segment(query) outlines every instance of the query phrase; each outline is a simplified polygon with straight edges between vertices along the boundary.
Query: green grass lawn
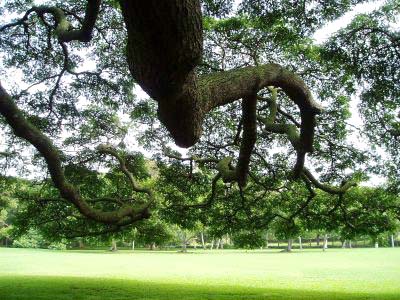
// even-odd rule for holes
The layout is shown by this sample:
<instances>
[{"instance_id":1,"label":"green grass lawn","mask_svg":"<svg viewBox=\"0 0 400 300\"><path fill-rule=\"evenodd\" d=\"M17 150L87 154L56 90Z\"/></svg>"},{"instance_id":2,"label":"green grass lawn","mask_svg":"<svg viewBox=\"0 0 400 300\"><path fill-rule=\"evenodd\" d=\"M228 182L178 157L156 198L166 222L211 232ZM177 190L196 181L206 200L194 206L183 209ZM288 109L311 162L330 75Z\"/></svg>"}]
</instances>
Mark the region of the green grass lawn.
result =
<instances>
[{"instance_id":1,"label":"green grass lawn","mask_svg":"<svg viewBox=\"0 0 400 300\"><path fill-rule=\"evenodd\" d=\"M400 248L374 249L330 249L325 253L320 250L305 250L292 253L281 253L277 250L253 251L198 251L186 254L173 252L123 251L112 253L101 251L61 251L14 249L0 248L0 300L17 299L109 299L301 299L400 299Z\"/></svg>"}]
</instances>

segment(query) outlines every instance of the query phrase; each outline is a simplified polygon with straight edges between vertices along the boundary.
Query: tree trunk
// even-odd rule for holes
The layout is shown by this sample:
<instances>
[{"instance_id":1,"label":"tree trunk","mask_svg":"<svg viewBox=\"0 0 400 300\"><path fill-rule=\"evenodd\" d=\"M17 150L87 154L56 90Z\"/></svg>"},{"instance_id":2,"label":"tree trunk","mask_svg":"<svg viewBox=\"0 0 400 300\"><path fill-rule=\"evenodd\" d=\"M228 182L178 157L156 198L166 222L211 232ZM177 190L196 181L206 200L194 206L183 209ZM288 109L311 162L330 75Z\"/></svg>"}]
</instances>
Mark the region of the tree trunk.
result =
<instances>
[{"instance_id":1,"label":"tree trunk","mask_svg":"<svg viewBox=\"0 0 400 300\"><path fill-rule=\"evenodd\" d=\"M85 247L83 242L82 239L79 239L78 241L78 245L79 249L83 249Z\"/></svg>"},{"instance_id":2,"label":"tree trunk","mask_svg":"<svg viewBox=\"0 0 400 300\"><path fill-rule=\"evenodd\" d=\"M158 102L158 115L160 120L166 127L174 139L176 144L182 147L189 147L195 144L201 136L203 121L207 113L216 107L230 103L236 100L254 95L258 91L268 86L274 86L279 87L299 106L302 122L301 138L304 151L308 152L312 151L312 143L314 135L315 115L322 110L312 99L311 93L299 77L275 64L244 68L197 77L195 69L202 59L203 45L203 36L201 6L199 0L165 1L153 0L139 1L119 0L128 33L127 54L128 65L132 75L140 86L154 99Z\"/></svg>"},{"instance_id":3,"label":"tree trunk","mask_svg":"<svg viewBox=\"0 0 400 300\"><path fill-rule=\"evenodd\" d=\"M135 250L135 242L136 241L132 240L132 250Z\"/></svg>"},{"instance_id":4,"label":"tree trunk","mask_svg":"<svg viewBox=\"0 0 400 300\"><path fill-rule=\"evenodd\" d=\"M229 234L227 234L226 237L226 243L227 245L231 245L232 243L231 238Z\"/></svg>"},{"instance_id":5,"label":"tree trunk","mask_svg":"<svg viewBox=\"0 0 400 300\"><path fill-rule=\"evenodd\" d=\"M187 246L186 239L183 239L182 242L182 250L180 250L184 253L188 252L187 251Z\"/></svg>"},{"instance_id":6,"label":"tree trunk","mask_svg":"<svg viewBox=\"0 0 400 300\"><path fill-rule=\"evenodd\" d=\"M210 250L212 250L214 246L214 239L212 239L210 246Z\"/></svg>"},{"instance_id":7,"label":"tree trunk","mask_svg":"<svg viewBox=\"0 0 400 300\"><path fill-rule=\"evenodd\" d=\"M201 232L201 241L203 249L206 250L206 247L204 239L204 234L202 230Z\"/></svg>"},{"instance_id":8,"label":"tree trunk","mask_svg":"<svg viewBox=\"0 0 400 300\"><path fill-rule=\"evenodd\" d=\"M299 249L302 250L303 249L302 240L301 236L298 237L299 241Z\"/></svg>"},{"instance_id":9,"label":"tree trunk","mask_svg":"<svg viewBox=\"0 0 400 300\"><path fill-rule=\"evenodd\" d=\"M352 240L349 240L348 243L348 248L352 248Z\"/></svg>"},{"instance_id":10,"label":"tree trunk","mask_svg":"<svg viewBox=\"0 0 400 300\"><path fill-rule=\"evenodd\" d=\"M216 246L216 250L218 250L220 246L221 240L222 239L218 239L217 242Z\"/></svg>"},{"instance_id":11,"label":"tree trunk","mask_svg":"<svg viewBox=\"0 0 400 300\"><path fill-rule=\"evenodd\" d=\"M266 248L268 249L269 245L268 238L269 240L268 233L266 233L266 234Z\"/></svg>"},{"instance_id":12,"label":"tree trunk","mask_svg":"<svg viewBox=\"0 0 400 300\"><path fill-rule=\"evenodd\" d=\"M292 250L292 239L288 239L287 252L291 252Z\"/></svg>"},{"instance_id":13,"label":"tree trunk","mask_svg":"<svg viewBox=\"0 0 400 300\"><path fill-rule=\"evenodd\" d=\"M342 248L341 246L342 249L346 248L346 240L343 240L342 243Z\"/></svg>"},{"instance_id":14,"label":"tree trunk","mask_svg":"<svg viewBox=\"0 0 400 300\"><path fill-rule=\"evenodd\" d=\"M318 234L316 238L316 241L318 247L320 244L320 235Z\"/></svg>"},{"instance_id":15,"label":"tree trunk","mask_svg":"<svg viewBox=\"0 0 400 300\"><path fill-rule=\"evenodd\" d=\"M395 246L394 240L394 236L392 233L391 238L391 247L394 248Z\"/></svg>"},{"instance_id":16,"label":"tree trunk","mask_svg":"<svg viewBox=\"0 0 400 300\"><path fill-rule=\"evenodd\" d=\"M110 251L113 251L114 252L118 250L117 248L117 244L115 239L113 238L111 242L111 246Z\"/></svg>"},{"instance_id":17,"label":"tree trunk","mask_svg":"<svg viewBox=\"0 0 400 300\"><path fill-rule=\"evenodd\" d=\"M187 252L187 236L185 231L183 231L179 234L181 238L181 252Z\"/></svg>"},{"instance_id":18,"label":"tree trunk","mask_svg":"<svg viewBox=\"0 0 400 300\"><path fill-rule=\"evenodd\" d=\"M323 250L324 252L327 248L328 250L328 238L327 234L324 235L323 246Z\"/></svg>"},{"instance_id":19,"label":"tree trunk","mask_svg":"<svg viewBox=\"0 0 400 300\"><path fill-rule=\"evenodd\" d=\"M374 245L375 248L379 248L379 243L376 241Z\"/></svg>"},{"instance_id":20,"label":"tree trunk","mask_svg":"<svg viewBox=\"0 0 400 300\"><path fill-rule=\"evenodd\" d=\"M224 240L225 239L221 238L220 247L220 249L223 249L224 247Z\"/></svg>"}]
</instances>

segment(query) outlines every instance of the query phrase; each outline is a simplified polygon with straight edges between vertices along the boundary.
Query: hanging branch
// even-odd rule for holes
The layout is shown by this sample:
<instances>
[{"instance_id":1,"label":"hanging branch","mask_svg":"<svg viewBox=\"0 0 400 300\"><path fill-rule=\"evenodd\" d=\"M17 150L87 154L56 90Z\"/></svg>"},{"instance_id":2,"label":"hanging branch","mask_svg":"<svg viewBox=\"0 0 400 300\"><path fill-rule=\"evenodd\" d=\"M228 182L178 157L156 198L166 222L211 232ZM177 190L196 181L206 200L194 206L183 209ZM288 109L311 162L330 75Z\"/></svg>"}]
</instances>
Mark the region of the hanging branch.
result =
<instances>
[{"instance_id":1,"label":"hanging branch","mask_svg":"<svg viewBox=\"0 0 400 300\"><path fill-rule=\"evenodd\" d=\"M117 210L111 212L98 210L90 206L81 196L77 188L67 181L62 165L61 154L60 150L54 146L50 139L46 136L27 120L22 112L18 108L11 97L2 86L0 82L0 112L17 136L27 141L37 149L46 161L49 172L55 187L58 189L62 197L75 205L82 214L90 219L107 224L118 224L118 225L130 223L149 217L148 204L135 208L129 205L125 205Z\"/></svg>"},{"instance_id":2,"label":"hanging branch","mask_svg":"<svg viewBox=\"0 0 400 300\"><path fill-rule=\"evenodd\" d=\"M295 178L299 177L301 173L304 166L306 152L310 152L311 149L305 148L304 141L302 141L301 133L299 133L296 125L290 124L279 124L275 123L278 110L277 98L278 94L278 89L271 86L267 89L269 89L271 93L271 97L269 103L269 115L265 118L258 116L257 119L263 124L265 131L280 134L284 134L288 139L296 151L297 155L296 163L293 169L293 173Z\"/></svg>"}]
</instances>

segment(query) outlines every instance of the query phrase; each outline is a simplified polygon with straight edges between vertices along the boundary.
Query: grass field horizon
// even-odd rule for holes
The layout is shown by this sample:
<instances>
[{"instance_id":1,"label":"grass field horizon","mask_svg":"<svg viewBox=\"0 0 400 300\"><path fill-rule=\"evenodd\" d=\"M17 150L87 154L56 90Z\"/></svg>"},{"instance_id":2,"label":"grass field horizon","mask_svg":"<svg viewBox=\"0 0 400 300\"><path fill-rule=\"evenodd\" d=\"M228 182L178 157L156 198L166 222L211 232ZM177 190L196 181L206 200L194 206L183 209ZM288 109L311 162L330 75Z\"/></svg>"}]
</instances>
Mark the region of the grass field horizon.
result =
<instances>
[{"instance_id":1,"label":"grass field horizon","mask_svg":"<svg viewBox=\"0 0 400 300\"><path fill-rule=\"evenodd\" d=\"M333 249L323 252L319 249L298 250L291 253L282 253L278 250L260 250L254 251L232 250L209 251L197 250L186 254L170 251L119 251L115 253L104 251L55 251L49 250L0 248L0 299L146 299L400 299L400 248Z\"/></svg>"}]
</instances>

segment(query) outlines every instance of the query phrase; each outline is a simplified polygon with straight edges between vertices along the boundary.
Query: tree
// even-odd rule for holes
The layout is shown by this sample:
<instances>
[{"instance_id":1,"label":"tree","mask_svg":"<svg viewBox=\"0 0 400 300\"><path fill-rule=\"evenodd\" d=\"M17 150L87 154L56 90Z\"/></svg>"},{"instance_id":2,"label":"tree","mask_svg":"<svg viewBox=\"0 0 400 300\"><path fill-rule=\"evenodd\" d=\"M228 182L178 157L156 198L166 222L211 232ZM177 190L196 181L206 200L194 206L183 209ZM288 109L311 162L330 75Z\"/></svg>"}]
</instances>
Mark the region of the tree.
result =
<instances>
[{"instance_id":1,"label":"tree","mask_svg":"<svg viewBox=\"0 0 400 300\"><path fill-rule=\"evenodd\" d=\"M180 157L162 149L164 155L190 165L190 174L197 163L209 167L212 175L209 197L201 206L214 202L217 187L223 182L232 186L236 199L244 203L250 192L269 192L299 180L309 193L310 201L314 198L314 187L335 195L342 195L355 184L354 178L345 171L365 169L369 154L356 149L347 142L349 110L349 100L355 92L355 81L360 78L373 85L385 76L384 84L377 86L373 95L377 99L387 92L390 104L398 93L396 70L388 59L398 57L398 32L390 29L388 21L399 11L395 1L390 1L373 15L358 19L323 46L315 45L310 37L322 25L342 15L363 1L343 1L322 3L316 9L312 2L299 3L263 1L243 1L236 16L230 17L232 1L189 1L127 1L73 0L65 2L55 1L48 5L35 6L29 1L6 1L1 9L21 15L16 20L0 27L3 66L21 70L25 80L32 83L25 88L7 90L0 85L0 111L9 146L1 156L18 159L15 149L26 143L34 147L37 155L44 159L34 162L40 166L44 161L63 207L71 205L85 217L115 230L150 217L150 211L159 204L156 189L144 180L138 180L129 165L130 154L123 140L129 132L129 126L118 118L118 112L130 110L132 120L145 120L152 126L156 117L164 126L144 137L151 147L160 149L168 139L164 133L168 131L177 145L185 147L193 146L189 157ZM69 166L83 168L97 182L103 175L97 170L109 162L104 157L110 157L117 161L125 185L124 194L101 193L102 205L95 194L82 192L77 183L67 175ZM377 33L387 44L388 54L383 60L354 63L354 53L360 53L361 45L340 43L342 37L349 33L352 42L357 34L364 31L373 42ZM132 93L134 82L140 85L157 104L157 113L150 102L136 104ZM386 107L388 116L393 139L397 138L395 112L398 103ZM319 160L313 165L319 172L321 181L305 166L306 154L314 151L310 159ZM97 66L95 70L81 69L85 56L90 56ZM313 98L316 94L326 107L321 117L322 108ZM274 154L273 146L285 147L281 154ZM380 51L378 43L371 43L372 50ZM21 138L17 144L9 142L15 136ZM366 121L375 120L368 114L370 110L366 110ZM66 130L71 134L66 138L61 137ZM385 77L387 64L391 73ZM242 205L251 209L252 203ZM370 76L363 77L365 69ZM374 102L368 98L363 103Z\"/></svg>"},{"instance_id":2,"label":"tree","mask_svg":"<svg viewBox=\"0 0 400 300\"><path fill-rule=\"evenodd\" d=\"M233 238L234 245L239 248L252 249L254 249L262 247L265 245L265 233L261 231L241 231L235 233L232 238Z\"/></svg>"},{"instance_id":3,"label":"tree","mask_svg":"<svg viewBox=\"0 0 400 300\"><path fill-rule=\"evenodd\" d=\"M143 245L148 245L152 251L157 246L163 246L172 240L174 236L173 232L173 228L164 222L157 219L150 220L146 220L139 223L137 235L137 241Z\"/></svg>"}]
</instances>

